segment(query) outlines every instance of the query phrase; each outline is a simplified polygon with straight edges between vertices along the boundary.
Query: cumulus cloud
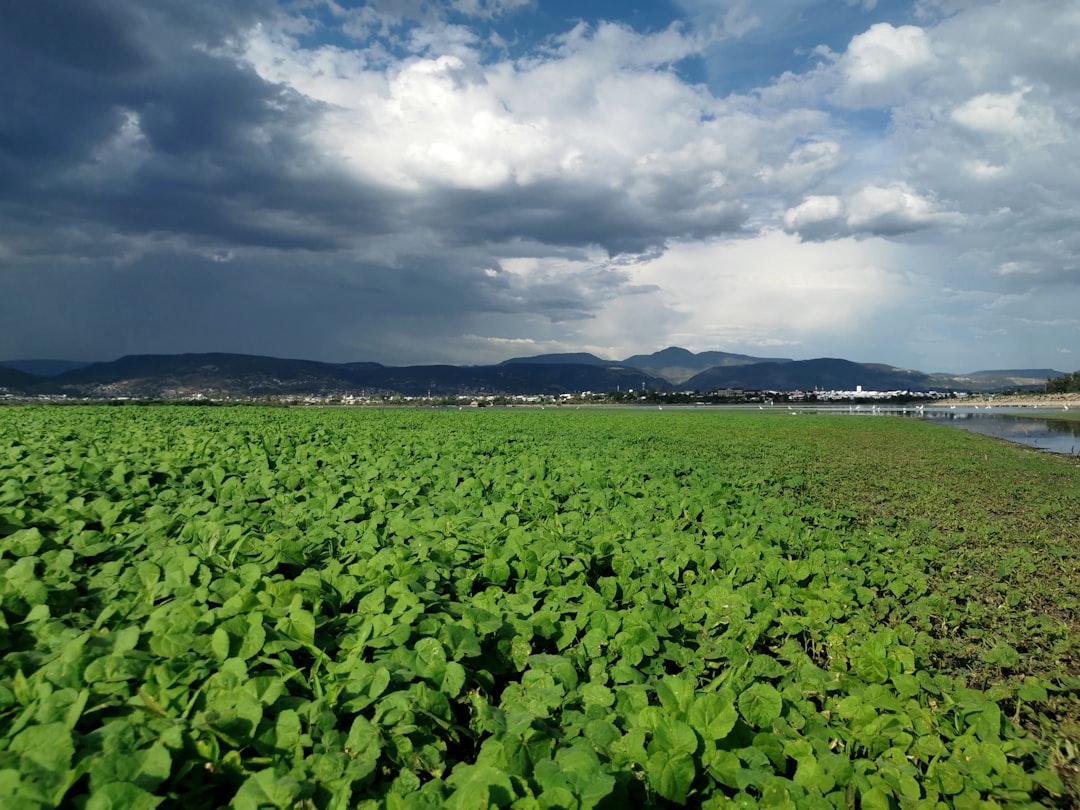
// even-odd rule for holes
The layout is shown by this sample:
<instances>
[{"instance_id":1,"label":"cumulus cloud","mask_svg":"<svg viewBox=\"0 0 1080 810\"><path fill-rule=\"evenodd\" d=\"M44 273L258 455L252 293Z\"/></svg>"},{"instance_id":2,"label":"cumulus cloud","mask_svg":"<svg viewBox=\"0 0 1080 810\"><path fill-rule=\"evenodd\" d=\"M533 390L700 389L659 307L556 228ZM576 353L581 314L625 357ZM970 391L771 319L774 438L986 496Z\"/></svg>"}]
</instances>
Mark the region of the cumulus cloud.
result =
<instances>
[{"instance_id":1,"label":"cumulus cloud","mask_svg":"<svg viewBox=\"0 0 1080 810\"><path fill-rule=\"evenodd\" d=\"M577 245L601 244L612 252L646 249L671 237L736 232L746 218L739 188L758 170L743 145L760 136L768 125L656 69L693 51L693 42L674 28L643 36L621 25L603 24L593 29L581 24L557 39L546 57L481 64L477 54L414 59L389 72L372 71L353 55L329 49L315 56L288 37L257 31L246 44L246 56L267 81L282 84L328 104L310 138L317 152L334 157L358 182L423 195L409 211L434 227L452 229L458 238L499 241L516 238ZM349 95L358 85L372 92Z\"/></svg>"},{"instance_id":2,"label":"cumulus cloud","mask_svg":"<svg viewBox=\"0 0 1080 810\"><path fill-rule=\"evenodd\" d=\"M863 187L850 196L846 204L848 226L855 232L868 232L883 235L892 235L904 233L937 224L960 224L963 220L962 216L954 212L942 211L934 200L915 192L904 184L897 183L886 187L872 185Z\"/></svg>"},{"instance_id":3,"label":"cumulus cloud","mask_svg":"<svg viewBox=\"0 0 1080 810\"><path fill-rule=\"evenodd\" d=\"M1064 141L1064 135L1056 120L1053 109L1045 105L1033 104L1025 101L1025 97L1032 88L1026 87L1011 93L984 93L970 99L954 109L950 115L951 120L960 127L974 134L1023 142L1030 148Z\"/></svg>"},{"instance_id":4,"label":"cumulus cloud","mask_svg":"<svg viewBox=\"0 0 1080 810\"><path fill-rule=\"evenodd\" d=\"M862 234L882 236L895 236L939 225L960 225L964 222L962 214L945 210L932 198L915 192L912 188L901 182L886 186L868 185L859 188L844 196L811 196L784 213L783 222L785 229L808 239L823 239Z\"/></svg>"},{"instance_id":5,"label":"cumulus cloud","mask_svg":"<svg viewBox=\"0 0 1080 810\"><path fill-rule=\"evenodd\" d=\"M878 318L885 303L900 307L908 295L903 277L896 271L897 250L879 240L841 240L826 244L810 244L775 230L744 240L677 243L662 255L632 268L635 281L660 287L653 300L638 300L640 308L656 310L658 301L664 302L670 341L700 351L719 344L752 354L776 354L769 349L778 345L800 348L806 344L839 346ZM651 325L655 317L642 310L639 322ZM596 318L602 323L605 316L602 312Z\"/></svg>"},{"instance_id":6,"label":"cumulus cloud","mask_svg":"<svg viewBox=\"0 0 1080 810\"><path fill-rule=\"evenodd\" d=\"M911 89L914 83L929 72L935 60L929 39L922 28L910 25L895 27L887 23L879 23L852 39L839 61L843 82L831 98L842 105L856 107L889 105L902 99Z\"/></svg>"},{"instance_id":7,"label":"cumulus cloud","mask_svg":"<svg viewBox=\"0 0 1080 810\"><path fill-rule=\"evenodd\" d=\"M804 238L828 238L834 236L843 228L844 218L844 207L840 197L833 195L811 195L796 206L787 210L783 217L783 225L788 232L801 234Z\"/></svg>"}]
</instances>

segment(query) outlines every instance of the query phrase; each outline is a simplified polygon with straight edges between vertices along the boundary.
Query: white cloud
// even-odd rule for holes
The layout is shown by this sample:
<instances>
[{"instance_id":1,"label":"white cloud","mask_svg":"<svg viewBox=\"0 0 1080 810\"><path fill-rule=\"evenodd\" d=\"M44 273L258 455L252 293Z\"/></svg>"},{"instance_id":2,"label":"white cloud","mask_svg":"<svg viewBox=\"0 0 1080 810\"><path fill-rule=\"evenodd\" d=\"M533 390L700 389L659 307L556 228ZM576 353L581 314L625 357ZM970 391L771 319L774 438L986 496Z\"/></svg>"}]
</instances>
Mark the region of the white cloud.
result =
<instances>
[{"instance_id":1,"label":"white cloud","mask_svg":"<svg viewBox=\"0 0 1080 810\"><path fill-rule=\"evenodd\" d=\"M887 23L878 23L853 38L839 61L843 82L833 95L834 101L849 106L884 106L896 102L905 96L914 82L929 73L935 61L930 39L922 28L909 25L895 27Z\"/></svg>"},{"instance_id":2,"label":"white cloud","mask_svg":"<svg viewBox=\"0 0 1080 810\"><path fill-rule=\"evenodd\" d=\"M287 84L308 96L333 104L311 135L321 153L344 162L357 177L412 190L430 183L466 188L489 188L510 182L531 183L546 178L586 177L611 183L628 174L637 158L685 147L707 164L721 156L703 132L696 147L686 142L703 114L714 112L715 103L700 92L650 68L691 52L692 46L674 28L654 35L639 35L621 26L606 24L593 31L579 25L559 41L553 55L516 65L507 61L480 68L469 37L455 36L439 50L425 32L413 33L432 56L408 61L390 70L371 69L357 53L330 48L302 49L292 39L258 30L248 42L247 57L265 78ZM640 126L650 116L668 121L668 128Z\"/></svg>"},{"instance_id":3,"label":"white cloud","mask_svg":"<svg viewBox=\"0 0 1080 810\"><path fill-rule=\"evenodd\" d=\"M902 277L888 266L896 261L896 250L878 240L841 240L827 245L806 243L781 232L771 231L750 239L673 243L665 253L628 269L635 284L655 287L658 291L630 302L634 309L621 331L624 340L650 340L648 345L635 344L635 350L649 350L672 344L700 350L724 346L733 351L753 350L772 345L819 344L824 341L846 339L880 318L884 309L900 305L905 296ZM586 335L612 333L606 307L582 327Z\"/></svg>"},{"instance_id":4,"label":"white cloud","mask_svg":"<svg viewBox=\"0 0 1080 810\"><path fill-rule=\"evenodd\" d=\"M1028 148L1061 142L1064 138L1052 109L1046 106L1027 102L1025 98L1032 88L1026 87L1009 94L995 93L983 93L967 101L953 110L950 117L952 121L961 127L974 133L1025 142Z\"/></svg>"},{"instance_id":5,"label":"white cloud","mask_svg":"<svg viewBox=\"0 0 1080 810\"><path fill-rule=\"evenodd\" d=\"M535 0L451 0L450 5L457 12L469 16L487 19L522 10L534 4Z\"/></svg>"},{"instance_id":6,"label":"white cloud","mask_svg":"<svg viewBox=\"0 0 1080 810\"><path fill-rule=\"evenodd\" d=\"M905 184L895 183L888 186L867 185L849 197L846 203L848 227L855 232L870 232L882 234L902 233L936 224L961 224L962 216L953 212L942 211L932 198L917 193Z\"/></svg>"},{"instance_id":7,"label":"white cloud","mask_svg":"<svg viewBox=\"0 0 1080 810\"><path fill-rule=\"evenodd\" d=\"M622 25L603 23L594 28L580 24L525 60L482 63L469 37L452 35L443 46L385 69L366 62L362 55L329 47L304 49L291 37L263 29L252 32L245 56L261 75L330 105L307 135L320 158L359 181L418 195L432 189L507 193L508 189L542 188L552 198L560 188L564 202L601 190L609 196L597 218L624 219L627 232L648 222L666 236L711 235L736 229L746 215L745 195L764 185L797 191L842 164L841 145L818 135L828 116L811 110L761 111L745 99L716 99L700 86L687 85L665 67L701 47L699 40L675 27L644 35ZM510 220L552 219L551 205L542 213L506 204L495 218L514 228ZM663 242L643 233L637 242Z\"/></svg>"},{"instance_id":8,"label":"white cloud","mask_svg":"<svg viewBox=\"0 0 1080 810\"><path fill-rule=\"evenodd\" d=\"M812 195L796 206L786 211L783 217L783 223L786 230L793 233L798 233L808 236L818 235L825 236L834 236L841 226L843 218L843 204L839 196L832 195Z\"/></svg>"},{"instance_id":9,"label":"white cloud","mask_svg":"<svg viewBox=\"0 0 1080 810\"><path fill-rule=\"evenodd\" d=\"M322 0L263 17L237 17L227 35L216 24L178 46L173 25L150 37L137 23L140 53L169 53L143 73L94 74L95 94L86 94L87 72L60 94L43 93L34 76L75 76L43 48L34 69L7 72L30 89L12 94L13 121L35 121L44 147L10 163L0 230L6 265L36 269L55 258L62 267L104 266L124 281L77 288L89 298L133 310L166 297L142 273L160 263L179 299L219 317L208 290L256 289L282 323L296 307L311 346L391 361L422 361L434 341L443 360L490 359L519 345L551 351L586 347L611 357L674 343L698 349L790 345L818 355L856 339L878 361L960 367L992 346L1015 365L1077 339L1066 319L1080 275L1080 10L1077 0L919 0L913 17L867 0L829 6L851 26L867 10L890 21L862 29L837 53L810 39L797 44L801 54L819 54L817 66L723 98L683 77L686 57L739 62L751 38L765 62L806 30L794 21L827 5L796 0L680 0L688 21L648 34L619 23L580 24L540 43L507 34L510 46L493 48L492 17L522 12L523 0L457 0L456 8L423 0L373 0L352 8ZM264 313L240 304L237 318L217 317L213 323L257 326ZM1 30L0 63L27 45ZM1 273L8 301L23 301L20 285ZM94 8L139 8L138 0L117 0ZM59 312L41 292L34 313ZM174 315L176 335L191 330Z\"/></svg>"},{"instance_id":10,"label":"white cloud","mask_svg":"<svg viewBox=\"0 0 1080 810\"><path fill-rule=\"evenodd\" d=\"M845 164L848 158L840 144L833 140L825 139L802 144L796 147L790 152L783 164L774 170L768 166L763 170L762 179L775 181L783 190L797 193L820 182Z\"/></svg>"},{"instance_id":11,"label":"white cloud","mask_svg":"<svg viewBox=\"0 0 1080 810\"><path fill-rule=\"evenodd\" d=\"M962 165L965 171L972 177L983 180L991 180L1001 176L1007 172L1007 168L1002 166L993 164L985 160L977 159L963 161Z\"/></svg>"},{"instance_id":12,"label":"white cloud","mask_svg":"<svg viewBox=\"0 0 1080 810\"><path fill-rule=\"evenodd\" d=\"M832 238L852 234L898 235L938 225L958 225L963 223L963 215L945 210L931 197L919 194L905 183L894 183L887 186L870 184L860 187L842 198L834 195L810 196L798 205L786 211L783 218L784 229L810 239Z\"/></svg>"}]
</instances>

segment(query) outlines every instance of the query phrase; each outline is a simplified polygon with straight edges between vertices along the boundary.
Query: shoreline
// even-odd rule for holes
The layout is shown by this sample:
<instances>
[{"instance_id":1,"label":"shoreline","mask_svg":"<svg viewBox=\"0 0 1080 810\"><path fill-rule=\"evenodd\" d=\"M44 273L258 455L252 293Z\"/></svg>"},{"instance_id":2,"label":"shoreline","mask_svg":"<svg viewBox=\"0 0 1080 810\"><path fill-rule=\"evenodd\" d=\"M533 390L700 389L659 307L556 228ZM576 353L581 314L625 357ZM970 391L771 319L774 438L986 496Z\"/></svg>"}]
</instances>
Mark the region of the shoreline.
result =
<instances>
[{"instance_id":1,"label":"shoreline","mask_svg":"<svg viewBox=\"0 0 1080 810\"><path fill-rule=\"evenodd\" d=\"M945 402L982 407L1013 407L1051 410L1080 412L1080 393L1048 394L1038 393L1030 394L983 395L969 397L962 399L939 400L938 403Z\"/></svg>"}]
</instances>

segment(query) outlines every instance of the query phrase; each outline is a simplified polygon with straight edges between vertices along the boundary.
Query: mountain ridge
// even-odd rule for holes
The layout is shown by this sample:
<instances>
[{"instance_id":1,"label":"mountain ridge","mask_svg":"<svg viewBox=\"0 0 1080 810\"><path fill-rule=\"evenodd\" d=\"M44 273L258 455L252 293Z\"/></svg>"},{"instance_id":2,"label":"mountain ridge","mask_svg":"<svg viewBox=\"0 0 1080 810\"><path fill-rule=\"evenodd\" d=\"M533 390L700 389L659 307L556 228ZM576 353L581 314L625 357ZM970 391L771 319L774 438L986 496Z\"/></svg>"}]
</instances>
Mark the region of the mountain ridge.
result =
<instances>
[{"instance_id":1,"label":"mountain ridge","mask_svg":"<svg viewBox=\"0 0 1080 810\"><path fill-rule=\"evenodd\" d=\"M100 398L117 397L178 399L195 397L334 396L349 394L423 396L499 394L548 394L641 390L705 392L730 389L783 391L824 389L839 390L975 391L985 393L1019 387L1037 388L1063 373L1050 369L987 370L959 375L924 372L875 363L859 363L839 358L794 359L762 358L717 351L695 353L675 346L646 355L634 355L624 360L607 360L585 352L516 357L496 364L469 366L443 364L388 366L375 362L328 363L320 361L222 352L202 353L127 355L112 361L78 364L71 361L47 361L76 366L57 374L32 374L18 368L19 362L0 364L0 393Z\"/></svg>"}]
</instances>

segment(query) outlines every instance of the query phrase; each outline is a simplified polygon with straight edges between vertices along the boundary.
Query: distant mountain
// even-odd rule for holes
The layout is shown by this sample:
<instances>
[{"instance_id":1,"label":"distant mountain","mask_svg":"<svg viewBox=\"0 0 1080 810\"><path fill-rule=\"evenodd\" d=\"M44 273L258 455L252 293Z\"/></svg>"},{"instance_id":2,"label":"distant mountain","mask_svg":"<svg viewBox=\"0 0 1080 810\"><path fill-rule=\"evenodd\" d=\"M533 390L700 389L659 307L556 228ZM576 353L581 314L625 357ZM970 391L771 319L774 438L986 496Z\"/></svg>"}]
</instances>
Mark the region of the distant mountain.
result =
<instances>
[{"instance_id":1,"label":"distant mountain","mask_svg":"<svg viewBox=\"0 0 1080 810\"><path fill-rule=\"evenodd\" d=\"M450 366L417 366L385 369L367 376L366 383L370 388L415 396L457 394L555 394L588 391L603 393L617 390L640 389L643 382L649 390L666 390L671 387L667 382L634 369L578 363L542 363L512 363L493 366L462 367Z\"/></svg>"},{"instance_id":2,"label":"distant mountain","mask_svg":"<svg viewBox=\"0 0 1080 810\"><path fill-rule=\"evenodd\" d=\"M765 360L721 352L694 353L674 347L649 355L639 355L622 362L604 360L586 352L513 359L496 365L478 366L437 365L394 367L371 362L335 363L224 353L166 355L130 355L111 362L93 363L50 376L0 366L0 389L7 393L48 394L102 398L122 397L178 399L200 394L210 398L363 394L399 394L407 396L505 394L555 394L588 391L603 393L619 390L710 390L730 388L749 390L852 390L861 385L864 390L965 390L987 392L1025 387L1041 388L1048 378L1063 376L1052 369L985 371L965 375L929 374L877 364L861 364L834 358L799 361L784 359ZM694 365L718 363L685 377Z\"/></svg>"},{"instance_id":3,"label":"distant mountain","mask_svg":"<svg viewBox=\"0 0 1080 810\"><path fill-rule=\"evenodd\" d=\"M35 376L55 376L70 370L81 368L91 364L86 362L46 359L29 359L25 360L18 360L0 361L0 366L19 370Z\"/></svg>"},{"instance_id":4,"label":"distant mountain","mask_svg":"<svg viewBox=\"0 0 1080 810\"><path fill-rule=\"evenodd\" d=\"M26 390L37 382L37 377L24 371L5 365L0 365L0 389L4 389L15 392L21 392Z\"/></svg>"},{"instance_id":5,"label":"distant mountain","mask_svg":"<svg viewBox=\"0 0 1080 810\"><path fill-rule=\"evenodd\" d=\"M949 375L951 379L956 381L954 385L957 389L970 387L979 390L1001 390L1023 388L1043 388L1047 380L1063 376L1065 373L1051 369L1012 369L1010 370L994 370L978 371L962 375Z\"/></svg>"},{"instance_id":6,"label":"distant mountain","mask_svg":"<svg viewBox=\"0 0 1080 810\"><path fill-rule=\"evenodd\" d=\"M766 362L781 363L793 362L786 358L766 358L716 351L694 353L680 347L670 347L649 355L633 355L622 362L626 365L636 367L661 377L675 384L683 383L702 371L717 367L741 366Z\"/></svg>"},{"instance_id":7,"label":"distant mountain","mask_svg":"<svg viewBox=\"0 0 1080 810\"><path fill-rule=\"evenodd\" d=\"M100 397L181 398L200 393L210 397L330 395L350 393L395 393L409 396L446 395L564 393L588 390L602 392L646 386L652 390L667 390L667 381L614 363L524 362L474 367L442 365L395 367L363 362L340 364L236 354L213 353L172 355L130 355L111 362L96 363L49 378L34 377L9 369L13 381L9 388L27 393L45 393Z\"/></svg>"},{"instance_id":8,"label":"distant mountain","mask_svg":"<svg viewBox=\"0 0 1080 810\"><path fill-rule=\"evenodd\" d=\"M221 353L170 355L130 355L111 362L97 363L59 375L40 388L49 388L60 393L85 394L98 396L179 397L201 392L218 396L257 396L331 391L355 387L354 376L365 374L369 367L382 368L377 364L331 364L313 361Z\"/></svg>"},{"instance_id":9,"label":"distant mountain","mask_svg":"<svg viewBox=\"0 0 1080 810\"><path fill-rule=\"evenodd\" d=\"M822 358L812 360L781 363L771 362L731 367L718 367L703 372L686 381L682 387L692 390L706 391L716 389L775 390L812 390L816 388L838 390L855 390L859 385L865 390L900 390L923 391L932 389L930 374L880 365L862 364L842 359Z\"/></svg>"},{"instance_id":10,"label":"distant mountain","mask_svg":"<svg viewBox=\"0 0 1080 810\"><path fill-rule=\"evenodd\" d=\"M521 364L573 364L606 366L627 364L615 361L605 360L587 352L577 353L558 353L512 358L501 363L498 365Z\"/></svg>"}]
</instances>

